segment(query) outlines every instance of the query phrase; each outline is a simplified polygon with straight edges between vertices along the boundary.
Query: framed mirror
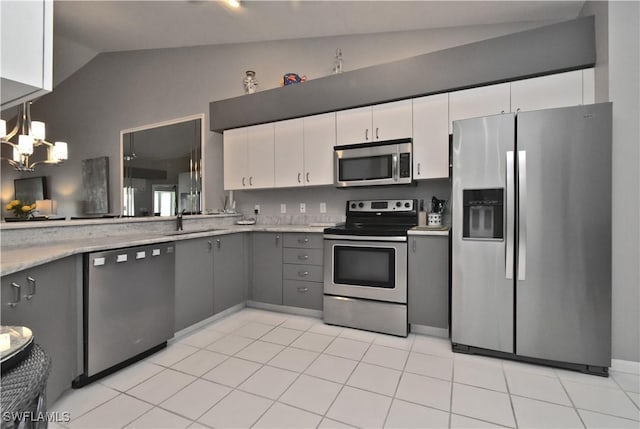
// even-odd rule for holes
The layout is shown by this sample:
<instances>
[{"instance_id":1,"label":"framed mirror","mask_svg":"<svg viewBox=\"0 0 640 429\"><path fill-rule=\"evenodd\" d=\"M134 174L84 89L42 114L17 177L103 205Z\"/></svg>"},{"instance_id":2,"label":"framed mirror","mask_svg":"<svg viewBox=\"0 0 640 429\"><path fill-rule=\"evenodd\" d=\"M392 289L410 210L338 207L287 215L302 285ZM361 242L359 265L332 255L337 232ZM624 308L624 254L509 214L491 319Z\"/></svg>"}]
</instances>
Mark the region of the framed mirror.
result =
<instances>
[{"instance_id":1,"label":"framed mirror","mask_svg":"<svg viewBox=\"0 0 640 429\"><path fill-rule=\"evenodd\" d=\"M121 131L121 204L123 216L172 216L184 211L185 214L199 214L204 206L203 193L202 143L204 139L203 128L204 114L192 116Z\"/></svg>"}]
</instances>

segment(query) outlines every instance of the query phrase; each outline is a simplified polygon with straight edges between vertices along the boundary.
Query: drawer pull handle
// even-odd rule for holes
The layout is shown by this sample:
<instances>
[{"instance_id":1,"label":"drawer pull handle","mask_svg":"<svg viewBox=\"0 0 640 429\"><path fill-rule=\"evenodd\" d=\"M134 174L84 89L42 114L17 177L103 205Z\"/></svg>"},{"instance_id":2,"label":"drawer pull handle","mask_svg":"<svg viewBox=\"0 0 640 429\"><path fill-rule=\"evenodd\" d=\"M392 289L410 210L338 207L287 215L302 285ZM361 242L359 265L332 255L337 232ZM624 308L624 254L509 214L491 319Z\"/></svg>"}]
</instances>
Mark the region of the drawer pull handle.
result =
<instances>
[{"instance_id":1,"label":"drawer pull handle","mask_svg":"<svg viewBox=\"0 0 640 429\"><path fill-rule=\"evenodd\" d=\"M303 293L307 293L309 289L306 287L299 287L297 288L298 292Z\"/></svg>"},{"instance_id":2,"label":"drawer pull handle","mask_svg":"<svg viewBox=\"0 0 640 429\"><path fill-rule=\"evenodd\" d=\"M299 276L304 277L309 275L309 272L307 271L299 271L298 274Z\"/></svg>"},{"instance_id":3,"label":"drawer pull handle","mask_svg":"<svg viewBox=\"0 0 640 429\"><path fill-rule=\"evenodd\" d=\"M27 280L28 282L31 286L31 293L27 295L26 294L26 299L29 300L31 300L34 296L36 293L36 281L33 277L29 276L27 276Z\"/></svg>"},{"instance_id":4,"label":"drawer pull handle","mask_svg":"<svg viewBox=\"0 0 640 429\"><path fill-rule=\"evenodd\" d=\"M21 286L18 284L12 281L11 286L14 288L15 292L15 301L11 302L8 303L9 306L13 308L14 307L21 301L21 296L20 292Z\"/></svg>"},{"instance_id":5,"label":"drawer pull handle","mask_svg":"<svg viewBox=\"0 0 640 429\"><path fill-rule=\"evenodd\" d=\"M307 260L309 259L309 255L304 255L300 254L299 256L298 254L298 259L301 260Z\"/></svg>"},{"instance_id":6,"label":"drawer pull handle","mask_svg":"<svg viewBox=\"0 0 640 429\"><path fill-rule=\"evenodd\" d=\"M303 244L305 244L309 242L309 240L306 236L304 239L298 239L298 243Z\"/></svg>"},{"instance_id":7,"label":"drawer pull handle","mask_svg":"<svg viewBox=\"0 0 640 429\"><path fill-rule=\"evenodd\" d=\"M216 239L216 245L219 250L221 247L221 241L220 239Z\"/></svg>"}]
</instances>

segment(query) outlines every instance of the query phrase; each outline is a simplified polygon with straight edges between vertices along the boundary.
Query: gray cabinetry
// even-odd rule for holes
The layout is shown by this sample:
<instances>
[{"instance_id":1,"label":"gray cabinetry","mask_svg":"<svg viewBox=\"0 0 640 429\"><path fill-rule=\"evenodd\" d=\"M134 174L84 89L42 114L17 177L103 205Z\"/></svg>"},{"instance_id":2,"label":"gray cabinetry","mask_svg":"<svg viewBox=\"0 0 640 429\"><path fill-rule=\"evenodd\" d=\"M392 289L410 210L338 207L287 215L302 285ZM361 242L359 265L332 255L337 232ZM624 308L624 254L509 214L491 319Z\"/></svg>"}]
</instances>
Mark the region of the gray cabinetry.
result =
<instances>
[{"instance_id":1,"label":"gray cabinetry","mask_svg":"<svg viewBox=\"0 0 640 429\"><path fill-rule=\"evenodd\" d=\"M408 317L409 323L447 329L449 317L449 275L448 236L427 236L409 235L408 277Z\"/></svg>"},{"instance_id":2,"label":"gray cabinetry","mask_svg":"<svg viewBox=\"0 0 640 429\"><path fill-rule=\"evenodd\" d=\"M177 241L175 245L175 331L181 330L214 314L214 276L213 253L213 237Z\"/></svg>"},{"instance_id":3,"label":"gray cabinetry","mask_svg":"<svg viewBox=\"0 0 640 429\"><path fill-rule=\"evenodd\" d=\"M283 302L282 296L283 276L282 268L283 258L283 234L279 233L267 233L257 232L252 234L252 281L251 298L255 301L281 305Z\"/></svg>"},{"instance_id":4,"label":"gray cabinetry","mask_svg":"<svg viewBox=\"0 0 640 429\"><path fill-rule=\"evenodd\" d=\"M72 380L78 375L77 348L77 330L78 314L82 313L77 304L78 273L81 265L79 257L73 256L1 277L1 298L2 302L1 323L7 325L26 326L32 330L35 342L41 345L51 358L52 364L46 391L48 403L52 404L65 390L71 387Z\"/></svg>"},{"instance_id":5,"label":"gray cabinetry","mask_svg":"<svg viewBox=\"0 0 640 429\"><path fill-rule=\"evenodd\" d=\"M245 249L245 242L248 234L239 233L212 237L213 241L214 256L213 271L214 297L213 301L214 313L218 313L245 301L247 297L247 261Z\"/></svg>"},{"instance_id":6,"label":"gray cabinetry","mask_svg":"<svg viewBox=\"0 0 640 429\"><path fill-rule=\"evenodd\" d=\"M323 290L323 254L322 249L323 243L321 234L293 233L286 233L284 237L283 294L283 305L292 306L318 310L322 310Z\"/></svg>"}]
</instances>

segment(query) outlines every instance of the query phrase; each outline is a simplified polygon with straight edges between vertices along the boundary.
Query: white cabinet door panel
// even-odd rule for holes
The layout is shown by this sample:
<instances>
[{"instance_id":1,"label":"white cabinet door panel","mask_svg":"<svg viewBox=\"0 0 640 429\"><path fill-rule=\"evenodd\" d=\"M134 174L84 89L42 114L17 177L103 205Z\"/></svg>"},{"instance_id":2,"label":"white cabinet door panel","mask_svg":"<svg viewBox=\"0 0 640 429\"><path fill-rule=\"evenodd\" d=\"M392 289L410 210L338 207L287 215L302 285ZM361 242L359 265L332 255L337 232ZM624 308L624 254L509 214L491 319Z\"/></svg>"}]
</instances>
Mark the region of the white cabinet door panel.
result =
<instances>
[{"instance_id":1,"label":"white cabinet door panel","mask_svg":"<svg viewBox=\"0 0 640 429\"><path fill-rule=\"evenodd\" d=\"M446 93L413 99L413 179L447 178L449 174L449 150L448 117L449 95Z\"/></svg>"},{"instance_id":2,"label":"white cabinet door panel","mask_svg":"<svg viewBox=\"0 0 640 429\"><path fill-rule=\"evenodd\" d=\"M510 83L499 84L452 92L449 95L449 133L452 133L452 122L456 120L470 118L499 114L510 111Z\"/></svg>"},{"instance_id":3,"label":"white cabinet door panel","mask_svg":"<svg viewBox=\"0 0 640 429\"><path fill-rule=\"evenodd\" d=\"M336 144L336 113L325 114L306 117L303 119L304 141L304 183L309 186L316 185L329 185L334 183L334 176L333 178L334 166L333 161L334 153L333 148Z\"/></svg>"},{"instance_id":4,"label":"white cabinet door panel","mask_svg":"<svg viewBox=\"0 0 640 429\"><path fill-rule=\"evenodd\" d=\"M411 137L412 129L412 100L409 99L396 102L381 104L372 107L372 112L373 128L372 126L373 141L380 141L407 138Z\"/></svg>"},{"instance_id":5,"label":"white cabinet door panel","mask_svg":"<svg viewBox=\"0 0 640 429\"><path fill-rule=\"evenodd\" d=\"M578 70L570 72L561 73L511 82L511 111L515 112L519 110L525 111L570 106L582 104L582 94L583 90L582 77L582 71Z\"/></svg>"},{"instance_id":6,"label":"white cabinet door panel","mask_svg":"<svg viewBox=\"0 0 640 429\"><path fill-rule=\"evenodd\" d=\"M248 179L247 175L248 171L247 144L247 128L239 128L230 130L224 131L223 136L223 158L224 190L233 190L246 188L248 185Z\"/></svg>"},{"instance_id":7,"label":"white cabinet door panel","mask_svg":"<svg viewBox=\"0 0 640 429\"><path fill-rule=\"evenodd\" d=\"M265 124L247 127L247 142L249 181L248 188L269 188L274 186L274 123Z\"/></svg>"},{"instance_id":8,"label":"white cabinet door panel","mask_svg":"<svg viewBox=\"0 0 640 429\"><path fill-rule=\"evenodd\" d=\"M367 107L338 111L336 115L337 139L337 145L359 144L373 141L372 132L372 119L371 106Z\"/></svg>"},{"instance_id":9,"label":"white cabinet door panel","mask_svg":"<svg viewBox=\"0 0 640 429\"><path fill-rule=\"evenodd\" d=\"M283 121L274 123L275 147L275 186L279 187L302 186L304 178L303 151L303 118Z\"/></svg>"}]
</instances>

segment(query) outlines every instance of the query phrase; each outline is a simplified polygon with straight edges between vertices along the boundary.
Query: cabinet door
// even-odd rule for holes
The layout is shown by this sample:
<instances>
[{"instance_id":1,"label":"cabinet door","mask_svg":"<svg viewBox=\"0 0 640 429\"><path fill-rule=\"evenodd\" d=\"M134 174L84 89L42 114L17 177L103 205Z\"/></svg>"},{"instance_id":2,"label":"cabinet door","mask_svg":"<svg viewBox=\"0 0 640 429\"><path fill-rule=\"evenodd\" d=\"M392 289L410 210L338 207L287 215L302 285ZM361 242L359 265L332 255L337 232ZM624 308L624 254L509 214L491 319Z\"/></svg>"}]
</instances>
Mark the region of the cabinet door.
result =
<instances>
[{"instance_id":1,"label":"cabinet door","mask_svg":"<svg viewBox=\"0 0 640 429\"><path fill-rule=\"evenodd\" d=\"M195 239L179 241L175 242L175 328L176 332L213 315L214 311L213 257L213 237Z\"/></svg>"},{"instance_id":2,"label":"cabinet door","mask_svg":"<svg viewBox=\"0 0 640 429\"><path fill-rule=\"evenodd\" d=\"M449 146L448 123L448 95L447 93L413 99L413 178L418 179L445 178L449 176Z\"/></svg>"},{"instance_id":3,"label":"cabinet door","mask_svg":"<svg viewBox=\"0 0 640 429\"><path fill-rule=\"evenodd\" d=\"M40 1L3 1L1 5L1 23L0 27L2 90L2 110L42 95L52 90L53 59L53 0L42 0Z\"/></svg>"},{"instance_id":4,"label":"cabinet door","mask_svg":"<svg viewBox=\"0 0 640 429\"><path fill-rule=\"evenodd\" d=\"M252 258L252 299L256 301L274 304L282 304L282 290L283 283L282 264L283 260L282 241L282 234L278 233L253 233Z\"/></svg>"},{"instance_id":5,"label":"cabinet door","mask_svg":"<svg viewBox=\"0 0 640 429\"><path fill-rule=\"evenodd\" d=\"M237 128L239 129L228 130L223 132L224 190L233 190L242 189L248 187L248 166L247 143L247 128Z\"/></svg>"},{"instance_id":6,"label":"cabinet door","mask_svg":"<svg viewBox=\"0 0 640 429\"><path fill-rule=\"evenodd\" d=\"M246 258L244 244L245 234L240 233L211 237L214 242L214 313L218 313L243 302L246 300L247 272Z\"/></svg>"},{"instance_id":7,"label":"cabinet door","mask_svg":"<svg viewBox=\"0 0 640 429\"><path fill-rule=\"evenodd\" d=\"M359 144L373 141L372 130L372 115L371 106L340 111L336 112L336 117L337 145Z\"/></svg>"},{"instance_id":8,"label":"cabinet door","mask_svg":"<svg viewBox=\"0 0 640 429\"><path fill-rule=\"evenodd\" d=\"M81 310L76 305L77 272L80 266L79 257L74 256L22 271L2 278L1 294L2 300L1 324L6 325L26 326L32 330L35 342L41 345L51 359L51 371L48 379L46 392L48 404L52 404L64 391L70 388L77 371L77 315ZM16 289L10 285L14 282L20 285L20 302L13 307L7 304L15 300Z\"/></svg>"},{"instance_id":9,"label":"cabinet door","mask_svg":"<svg viewBox=\"0 0 640 429\"><path fill-rule=\"evenodd\" d=\"M336 144L336 113L328 113L303 118L304 146L304 181L305 185L329 185L334 183L334 153L333 148Z\"/></svg>"},{"instance_id":10,"label":"cabinet door","mask_svg":"<svg viewBox=\"0 0 640 429\"><path fill-rule=\"evenodd\" d=\"M409 99L396 102L382 104L373 106L372 111L373 129L372 127L373 141L380 141L404 138L410 138L412 135L412 100Z\"/></svg>"},{"instance_id":11,"label":"cabinet door","mask_svg":"<svg viewBox=\"0 0 640 429\"><path fill-rule=\"evenodd\" d=\"M248 172L249 172L248 183L248 188L270 188L274 186L274 124L270 123L251 127L247 127Z\"/></svg>"},{"instance_id":12,"label":"cabinet door","mask_svg":"<svg viewBox=\"0 0 640 429\"><path fill-rule=\"evenodd\" d=\"M498 114L510 111L510 83L505 83L458 91L449 93L449 133L452 133L452 122L456 120Z\"/></svg>"},{"instance_id":13,"label":"cabinet door","mask_svg":"<svg viewBox=\"0 0 640 429\"><path fill-rule=\"evenodd\" d=\"M275 168L275 187L304 186L304 174L303 167L304 149L303 118L277 122L274 124Z\"/></svg>"},{"instance_id":14,"label":"cabinet door","mask_svg":"<svg viewBox=\"0 0 640 429\"><path fill-rule=\"evenodd\" d=\"M582 104L583 100L583 87L582 70L572 71L573 72L562 73L511 82L511 111L515 112L520 110L524 111L571 106Z\"/></svg>"},{"instance_id":15,"label":"cabinet door","mask_svg":"<svg viewBox=\"0 0 640 429\"><path fill-rule=\"evenodd\" d=\"M440 328L448 328L449 313L448 236L410 236L409 242L408 273L408 317L409 323L417 324Z\"/></svg>"}]
</instances>

